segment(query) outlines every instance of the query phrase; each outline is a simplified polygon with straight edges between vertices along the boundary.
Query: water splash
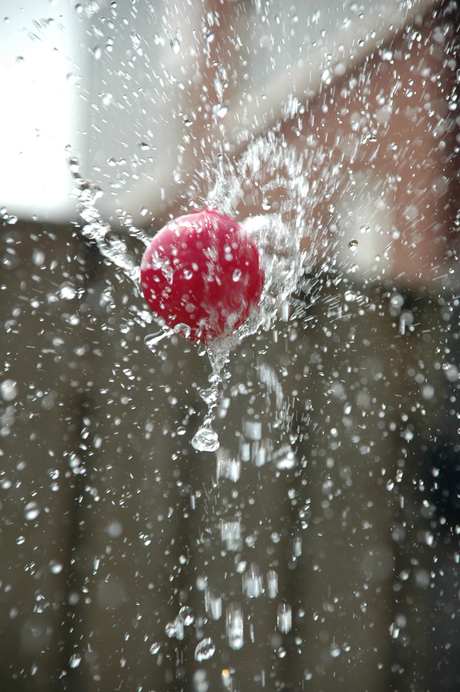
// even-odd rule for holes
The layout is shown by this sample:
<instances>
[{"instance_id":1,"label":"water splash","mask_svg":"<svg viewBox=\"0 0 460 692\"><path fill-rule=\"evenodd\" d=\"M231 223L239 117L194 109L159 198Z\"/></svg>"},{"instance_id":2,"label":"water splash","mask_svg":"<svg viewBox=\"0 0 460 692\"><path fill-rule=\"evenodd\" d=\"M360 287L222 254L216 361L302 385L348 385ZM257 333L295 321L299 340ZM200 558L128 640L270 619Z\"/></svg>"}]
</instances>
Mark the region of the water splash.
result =
<instances>
[{"instance_id":1,"label":"water splash","mask_svg":"<svg viewBox=\"0 0 460 692\"><path fill-rule=\"evenodd\" d=\"M285 169L280 184L288 191L287 200L276 213L250 217L241 223L244 229L254 237L260 250L260 257L265 273L265 283L259 306L236 333L208 344L206 350L212 370L209 387L198 390L208 409L192 441L193 446L197 451L215 452L220 446L218 435L212 428L225 366L233 349L245 338L262 330L269 331L279 315L283 315L291 295L298 285L306 260L300 244L305 228L305 215L301 203L307 192L303 178L295 174L296 158L279 139L270 134L251 143L236 163L222 156L218 157L217 166L212 166L212 160L206 160L203 165L208 168L205 175L210 191L201 206L215 208L233 218L239 205L244 199L244 181L252 180L256 189L259 186L266 201L274 184L270 177L273 170ZM122 271L138 288L140 276L139 262L129 250L128 238L135 238L147 246L152 238L134 225L132 219L125 211L119 210L119 221L128 237L116 232L102 217L97 205L102 193L100 189L82 177L78 159L68 148L68 163L75 182L74 194L77 198L77 210L82 223L82 235L96 244L101 254ZM159 332L147 335L143 341L154 352L159 342L172 336L175 331L162 326ZM282 396L275 385L276 409L280 411L284 405ZM147 325L160 322L145 311L141 317ZM288 221L287 211L291 211L296 206L295 221Z\"/></svg>"},{"instance_id":2,"label":"water splash","mask_svg":"<svg viewBox=\"0 0 460 692\"><path fill-rule=\"evenodd\" d=\"M224 368L232 351L244 338L257 332L261 329L268 331L279 314L283 312L302 274L305 257L300 248L300 240L304 230L302 222L303 216L299 211L293 224L282 220L282 208L279 213L250 217L240 224L254 237L260 250L260 257L265 273L265 283L259 307L236 333L208 344L206 350L212 370L209 388L199 390L200 396L208 407L202 423L192 440L192 445L197 451L214 452L220 447L219 437L213 428L214 419ZM78 159L69 148L68 153L69 167L74 178L78 213L82 223L81 231L84 237L95 243L103 256L120 269L138 288L140 277L140 265L129 249L127 239L115 231L102 217L96 205L102 194L100 189L82 177ZM242 181L249 179L260 180L265 163L271 168L289 163L289 156L276 140L269 138L252 143L236 165L222 159L213 173L215 180L203 206L216 208L232 217L243 196ZM133 225L132 218L125 212L119 209L119 220L129 237L139 239L146 247L152 238ZM153 352L159 342L172 336L176 331L163 327L160 331L146 336L144 342ZM293 200L299 198L299 191L294 190L297 178L287 174L284 183L291 190ZM276 390L276 409L281 410L283 406L282 395ZM142 317L146 325L156 321L153 315L146 313Z\"/></svg>"},{"instance_id":3,"label":"water splash","mask_svg":"<svg viewBox=\"0 0 460 692\"><path fill-rule=\"evenodd\" d=\"M269 331L277 317L283 310L295 289L302 274L305 256L300 250L300 240L287 225L283 223L278 215L269 215L250 217L241 223L242 227L255 238L258 245L265 274L265 283L259 306L235 334L208 344L206 348L212 369L211 388L199 390L200 395L208 406L208 410L203 422L192 440L192 445L197 451L215 452L220 445L217 433L213 430L214 410L217 405L219 390L225 365L229 362L230 353L245 338L262 330ZM276 409L283 419L284 413L284 397L274 374L269 378L267 367L261 366L258 376L270 380L270 387L275 393ZM231 199L237 195L226 182L225 186L222 181L218 195L214 187L211 199L218 197L224 209L228 208L223 202L224 195L223 188L227 189L227 194Z\"/></svg>"},{"instance_id":4,"label":"water splash","mask_svg":"<svg viewBox=\"0 0 460 692\"><path fill-rule=\"evenodd\" d=\"M207 345L206 350L212 369L212 373L209 378L211 385L208 389L203 388L199 390L199 394L208 407L208 410L201 425L192 440L192 446L198 451L214 452L220 447L220 443L217 433L213 430L212 425L214 418L214 411L218 402L219 388L222 381L222 376L225 365L229 362L229 358L231 351L240 339L235 335L231 335L225 338L217 340Z\"/></svg>"},{"instance_id":5,"label":"water splash","mask_svg":"<svg viewBox=\"0 0 460 692\"><path fill-rule=\"evenodd\" d=\"M81 176L80 165L77 157L69 147L67 151L69 168L74 180L74 195L77 199L77 213L82 222L81 232L86 239L96 244L101 254L122 271L137 287L140 279L140 268L135 258L131 255L126 242L120 235L115 233L111 226L103 219L97 207L97 202L101 197L103 193L98 187ZM129 235L137 238L147 245L149 239L143 232L131 225L127 219L120 212L120 220L127 228Z\"/></svg>"}]
</instances>

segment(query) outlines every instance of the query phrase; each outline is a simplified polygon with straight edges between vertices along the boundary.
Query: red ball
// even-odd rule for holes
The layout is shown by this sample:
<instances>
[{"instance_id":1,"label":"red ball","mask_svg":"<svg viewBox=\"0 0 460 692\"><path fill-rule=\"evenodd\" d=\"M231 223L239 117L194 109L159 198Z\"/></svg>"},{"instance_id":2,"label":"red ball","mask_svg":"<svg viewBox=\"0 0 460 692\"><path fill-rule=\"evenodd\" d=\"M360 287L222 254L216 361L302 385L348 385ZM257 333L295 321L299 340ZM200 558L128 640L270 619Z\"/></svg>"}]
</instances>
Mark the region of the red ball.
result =
<instances>
[{"instance_id":1,"label":"red ball","mask_svg":"<svg viewBox=\"0 0 460 692\"><path fill-rule=\"evenodd\" d=\"M253 308L258 304L264 284L264 275L260 266L258 249L253 238L231 219L213 210L205 210L182 216L170 222L158 232L145 252L141 265L141 289L150 308L166 325L194 342L200 341L205 342L232 333L245 322Z\"/></svg>"}]
</instances>

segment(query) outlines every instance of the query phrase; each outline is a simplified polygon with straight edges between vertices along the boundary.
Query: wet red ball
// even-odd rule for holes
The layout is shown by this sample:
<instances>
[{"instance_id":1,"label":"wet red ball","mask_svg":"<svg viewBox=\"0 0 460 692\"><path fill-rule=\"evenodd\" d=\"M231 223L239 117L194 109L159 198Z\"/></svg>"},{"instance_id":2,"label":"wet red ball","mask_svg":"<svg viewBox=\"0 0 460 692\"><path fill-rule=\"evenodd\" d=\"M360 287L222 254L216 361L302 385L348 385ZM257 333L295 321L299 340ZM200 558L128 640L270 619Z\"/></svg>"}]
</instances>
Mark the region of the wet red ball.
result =
<instances>
[{"instance_id":1,"label":"wet red ball","mask_svg":"<svg viewBox=\"0 0 460 692\"><path fill-rule=\"evenodd\" d=\"M141 289L150 308L166 325L194 342L201 341L206 342L231 333L242 325L259 302L264 282L264 275L260 265L258 249L254 240L243 228L226 216L212 210L205 210L182 216L170 222L155 236L143 257L141 267Z\"/></svg>"}]
</instances>

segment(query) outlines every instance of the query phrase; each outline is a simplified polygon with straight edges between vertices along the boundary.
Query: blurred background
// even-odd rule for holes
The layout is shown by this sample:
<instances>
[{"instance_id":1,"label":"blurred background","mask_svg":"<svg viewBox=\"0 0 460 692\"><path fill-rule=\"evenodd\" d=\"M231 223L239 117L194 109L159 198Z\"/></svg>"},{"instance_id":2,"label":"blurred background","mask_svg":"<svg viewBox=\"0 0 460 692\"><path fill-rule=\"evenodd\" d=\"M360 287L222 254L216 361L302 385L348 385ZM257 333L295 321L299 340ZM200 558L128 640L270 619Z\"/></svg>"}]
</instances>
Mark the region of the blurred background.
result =
<instances>
[{"instance_id":1,"label":"blurred background","mask_svg":"<svg viewBox=\"0 0 460 692\"><path fill-rule=\"evenodd\" d=\"M460 466L458 213L460 122L458 107L458 6L456 2L312 2L185 0L179 2L35 0L26 4L5 0L1 10L0 77L5 97L0 116L1 295L3 372L0 378L0 687L1 691L183 690L440 691L457 690L460 681L459 600ZM205 350L177 336L157 340L159 329L141 299L135 279L145 243L171 216L210 204L244 223L262 214L273 227L273 251L281 257L276 285L296 286L288 300L280 287L279 314L233 349L220 386L215 425L222 446L216 453L196 452L190 443L207 410L200 394L213 372Z\"/></svg>"}]
</instances>

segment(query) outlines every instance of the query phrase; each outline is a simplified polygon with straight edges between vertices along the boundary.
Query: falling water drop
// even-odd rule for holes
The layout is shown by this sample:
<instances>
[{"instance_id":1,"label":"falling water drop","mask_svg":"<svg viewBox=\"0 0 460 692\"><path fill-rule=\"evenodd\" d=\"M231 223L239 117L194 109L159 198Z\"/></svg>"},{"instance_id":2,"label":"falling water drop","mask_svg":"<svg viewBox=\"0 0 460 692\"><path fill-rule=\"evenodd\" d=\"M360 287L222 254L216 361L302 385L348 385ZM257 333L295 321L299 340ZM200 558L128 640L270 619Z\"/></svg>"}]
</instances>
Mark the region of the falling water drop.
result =
<instances>
[{"instance_id":1,"label":"falling water drop","mask_svg":"<svg viewBox=\"0 0 460 692\"><path fill-rule=\"evenodd\" d=\"M54 574L60 574L63 568L63 564L55 560L51 560L49 564L50 567L50 571Z\"/></svg>"},{"instance_id":2,"label":"falling water drop","mask_svg":"<svg viewBox=\"0 0 460 692\"><path fill-rule=\"evenodd\" d=\"M24 509L24 515L26 520L28 521L32 521L36 519L40 513L40 509L37 504L36 502L32 501L28 503L27 503Z\"/></svg>"},{"instance_id":3,"label":"falling water drop","mask_svg":"<svg viewBox=\"0 0 460 692\"><path fill-rule=\"evenodd\" d=\"M220 445L217 433L211 428L210 424L204 423L198 430L192 440L192 445L196 451L202 451L213 452L218 449Z\"/></svg>"},{"instance_id":4,"label":"falling water drop","mask_svg":"<svg viewBox=\"0 0 460 692\"><path fill-rule=\"evenodd\" d=\"M173 334L173 329L165 328L160 331L155 333L146 335L144 338L144 342L148 348L153 349L159 342Z\"/></svg>"},{"instance_id":5,"label":"falling water drop","mask_svg":"<svg viewBox=\"0 0 460 692\"><path fill-rule=\"evenodd\" d=\"M70 668L74 669L78 667L80 665L82 658L81 654L75 653L77 654L73 654L70 658L69 663Z\"/></svg>"},{"instance_id":6,"label":"falling water drop","mask_svg":"<svg viewBox=\"0 0 460 692\"><path fill-rule=\"evenodd\" d=\"M231 603L227 611L226 628L229 645L233 650L239 650L243 647L244 639L243 613L240 605L236 603Z\"/></svg>"},{"instance_id":7,"label":"falling water drop","mask_svg":"<svg viewBox=\"0 0 460 692\"><path fill-rule=\"evenodd\" d=\"M215 645L212 639L208 637L202 640L196 647L194 655L195 659L199 662L207 660L213 656L215 652Z\"/></svg>"},{"instance_id":8,"label":"falling water drop","mask_svg":"<svg viewBox=\"0 0 460 692\"><path fill-rule=\"evenodd\" d=\"M291 630L292 626L292 610L290 605L285 603L281 603L278 607L277 612L277 625L279 630L283 633L287 633Z\"/></svg>"}]
</instances>

